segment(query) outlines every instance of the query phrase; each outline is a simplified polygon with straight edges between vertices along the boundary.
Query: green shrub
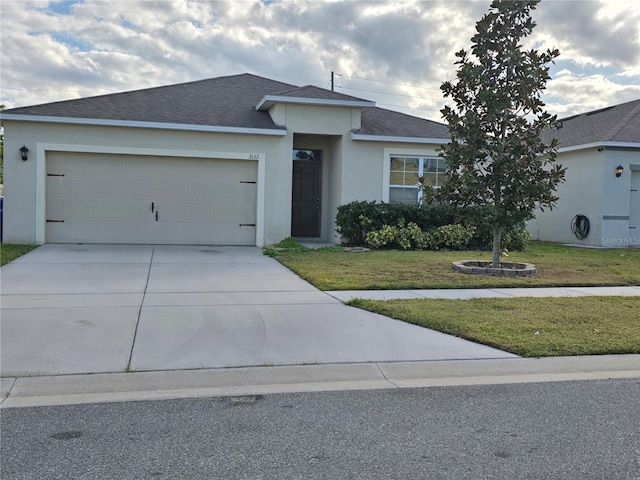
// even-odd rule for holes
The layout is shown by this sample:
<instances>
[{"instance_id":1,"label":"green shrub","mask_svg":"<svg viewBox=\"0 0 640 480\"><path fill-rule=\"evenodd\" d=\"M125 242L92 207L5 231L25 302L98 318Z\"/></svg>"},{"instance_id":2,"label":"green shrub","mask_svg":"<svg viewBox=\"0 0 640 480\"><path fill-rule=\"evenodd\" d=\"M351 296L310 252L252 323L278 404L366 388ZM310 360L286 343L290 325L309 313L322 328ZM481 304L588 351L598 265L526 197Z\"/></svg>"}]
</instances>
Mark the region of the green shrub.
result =
<instances>
[{"instance_id":1,"label":"green shrub","mask_svg":"<svg viewBox=\"0 0 640 480\"><path fill-rule=\"evenodd\" d=\"M376 248L385 248L397 244L398 227L396 226L384 225L381 229L370 231L366 234L365 241L366 245Z\"/></svg>"},{"instance_id":2,"label":"green shrub","mask_svg":"<svg viewBox=\"0 0 640 480\"><path fill-rule=\"evenodd\" d=\"M503 244L507 250L512 251L523 251L529 243L530 239L530 236L523 224L507 232L506 235L503 235Z\"/></svg>"},{"instance_id":3,"label":"green shrub","mask_svg":"<svg viewBox=\"0 0 640 480\"><path fill-rule=\"evenodd\" d=\"M365 245L376 248L423 249L436 249L440 248L455 249L469 248L490 250L492 246L492 233L489 227L482 225L477 221L484 216L471 207L461 212L446 204L412 205L383 203L362 201L339 206L336 218L336 230L342 237L343 244L352 245ZM523 223L503 233L503 248L512 251L522 251L530 240Z\"/></svg>"},{"instance_id":4,"label":"green shrub","mask_svg":"<svg viewBox=\"0 0 640 480\"><path fill-rule=\"evenodd\" d=\"M454 210L447 205L417 205L393 204L361 201L339 206L336 218L336 230L342 237L343 243L350 245L364 245L368 243L366 237L371 232L379 232L386 225L393 226L408 225L412 223L416 225L424 232L444 225L456 223L456 216Z\"/></svg>"},{"instance_id":5,"label":"green shrub","mask_svg":"<svg viewBox=\"0 0 640 480\"><path fill-rule=\"evenodd\" d=\"M384 225L381 229L373 231L367 233L365 241L368 246L375 248L395 248L404 250L415 249L427 249L433 247L433 236L429 232L425 232L416 224L412 222L405 226L403 224L394 226L388 225Z\"/></svg>"},{"instance_id":6,"label":"green shrub","mask_svg":"<svg viewBox=\"0 0 640 480\"><path fill-rule=\"evenodd\" d=\"M424 231L416 224L412 222L407 225L384 225L381 229L369 232L365 240L367 245L374 248L381 248L409 250L424 249L434 250L442 248L453 249L462 249L467 247L475 231L475 227L458 224L441 226L429 231Z\"/></svg>"},{"instance_id":7,"label":"green shrub","mask_svg":"<svg viewBox=\"0 0 640 480\"><path fill-rule=\"evenodd\" d=\"M434 233L435 240L438 248L445 248L454 250L458 250L468 248L470 242L475 232L476 229L473 225L465 226L461 224L453 224L449 225L445 225L437 228Z\"/></svg>"},{"instance_id":8,"label":"green shrub","mask_svg":"<svg viewBox=\"0 0 640 480\"><path fill-rule=\"evenodd\" d=\"M376 204L376 201L370 202L363 201L361 202L353 202L338 207L338 212L336 218L336 230L342 237L344 243L352 245L364 245L367 233L372 231L381 229L385 222L382 204Z\"/></svg>"}]
</instances>

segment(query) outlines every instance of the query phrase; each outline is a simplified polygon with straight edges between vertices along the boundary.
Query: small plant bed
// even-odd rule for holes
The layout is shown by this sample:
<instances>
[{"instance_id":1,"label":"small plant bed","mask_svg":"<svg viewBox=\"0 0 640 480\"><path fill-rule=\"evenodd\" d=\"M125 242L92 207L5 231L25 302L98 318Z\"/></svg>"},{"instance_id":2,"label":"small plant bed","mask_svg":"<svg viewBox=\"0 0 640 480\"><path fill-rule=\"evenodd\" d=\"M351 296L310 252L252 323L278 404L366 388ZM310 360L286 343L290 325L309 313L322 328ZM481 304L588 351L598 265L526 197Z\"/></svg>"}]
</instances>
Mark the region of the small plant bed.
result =
<instances>
[{"instance_id":1,"label":"small plant bed","mask_svg":"<svg viewBox=\"0 0 640 480\"><path fill-rule=\"evenodd\" d=\"M0 257L1 261L0 265L4 265L27 253L37 247L35 245L13 244L0 244Z\"/></svg>"},{"instance_id":2,"label":"small plant bed","mask_svg":"<svg viewBox=\"0 0 640 480\"><path fill-rule=\"evenodd\" d=\"M493 267L491 262L485 261L464 260L453 262L453 267L454 271L466 274L479 275L505 276L512 277L528 277L536 274L536 269L534 265L529 263L505 262L500 263L499 267Z\"/></svg>"},{"instance_id":3,"label":"small plant bed","mask_svg":"<svg viewBox=\"0 0 640 480\"><path fill-rule=\"evenodd\" d=\"M410 323L487 345L525 357L534 357L615 354L640 354L640 323L637 318L640 307L640 297L568 297L564 298L533 298L450 300L401 300L379 301L357 299L350 301L350 305Z\"/></svg>"}]
</instances>

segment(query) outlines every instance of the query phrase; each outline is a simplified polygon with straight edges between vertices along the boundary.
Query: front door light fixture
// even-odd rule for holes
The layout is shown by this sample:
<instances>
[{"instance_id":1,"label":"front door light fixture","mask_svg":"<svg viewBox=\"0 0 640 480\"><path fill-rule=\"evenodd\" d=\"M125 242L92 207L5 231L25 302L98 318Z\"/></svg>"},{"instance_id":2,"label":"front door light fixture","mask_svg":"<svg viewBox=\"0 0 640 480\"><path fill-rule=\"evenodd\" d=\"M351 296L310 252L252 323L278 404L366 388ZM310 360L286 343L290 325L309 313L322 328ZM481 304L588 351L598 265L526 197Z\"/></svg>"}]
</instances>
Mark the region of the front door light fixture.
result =
<instances>
[{"instance_id":1,"label":"front door light fixture","mask_svg":"<svg viewBox=\"0 0 640 480\"><path fill-rule=\"evenodd\" d=\"M29 150L24 144L20 149L21 157L22 161L26 161L28 158L28 154Z\"/></svg>"}]
</instances>

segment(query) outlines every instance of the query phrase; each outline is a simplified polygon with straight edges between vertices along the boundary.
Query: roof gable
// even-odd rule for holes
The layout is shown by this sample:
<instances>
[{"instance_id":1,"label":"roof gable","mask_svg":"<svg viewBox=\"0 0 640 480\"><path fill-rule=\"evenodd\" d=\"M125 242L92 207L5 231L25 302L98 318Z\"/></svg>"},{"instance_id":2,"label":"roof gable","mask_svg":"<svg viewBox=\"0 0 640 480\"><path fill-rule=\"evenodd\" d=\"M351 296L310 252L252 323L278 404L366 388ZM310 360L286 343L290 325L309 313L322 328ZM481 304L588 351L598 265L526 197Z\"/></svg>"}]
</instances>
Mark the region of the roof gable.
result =
<instances>
[{"instance_id":1,"label":"roof gable","mask_svg":"<svg viewBox=\"0 0 640 480\"><path fill-rule=\"evenodd\" d=\"M366 108L370 108L375 106L375 102L370 101L338 93L310 85L302 87L298 87L275 94L265 95L256 106L256 109L263 111L268 111L277 103L324 106Z\"/></svg>"},{"instance_id":2,"label":"roof gable","mask_svg":"<svg viewBox=\"0 0 640 480\"><path fill-rule=\"evenodd\" d=\"M369 102L367 100L347 95L324 89L310 85L300 87L282 92L277 93L278 96L296 98L310 98L326 100L351 101L362 101Z\"/></svg>"}]
</instances>

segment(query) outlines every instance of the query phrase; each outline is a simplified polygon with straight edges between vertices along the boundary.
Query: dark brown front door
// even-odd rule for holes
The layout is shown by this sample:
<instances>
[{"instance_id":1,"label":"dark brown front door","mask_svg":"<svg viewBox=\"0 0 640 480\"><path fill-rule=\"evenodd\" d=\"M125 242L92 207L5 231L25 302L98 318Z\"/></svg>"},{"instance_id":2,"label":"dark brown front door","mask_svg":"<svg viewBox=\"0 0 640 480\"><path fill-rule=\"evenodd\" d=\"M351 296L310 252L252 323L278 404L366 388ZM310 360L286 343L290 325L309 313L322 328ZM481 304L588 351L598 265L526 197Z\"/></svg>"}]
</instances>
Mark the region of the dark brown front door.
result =
<instances>
[{"instance_id":1,"label":"dark brown front door","mask_svg":"<svg viewBox=\"0 0 640 480\"><path fill-rule=\"evenodd\" d=\"M296 237L320 237L321 180L321 152L314 150L294 150L293 163L292 208L291 236Z\"/></svg>"}]
</instances>

